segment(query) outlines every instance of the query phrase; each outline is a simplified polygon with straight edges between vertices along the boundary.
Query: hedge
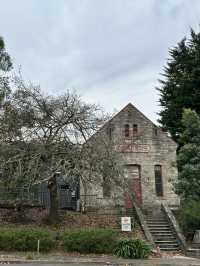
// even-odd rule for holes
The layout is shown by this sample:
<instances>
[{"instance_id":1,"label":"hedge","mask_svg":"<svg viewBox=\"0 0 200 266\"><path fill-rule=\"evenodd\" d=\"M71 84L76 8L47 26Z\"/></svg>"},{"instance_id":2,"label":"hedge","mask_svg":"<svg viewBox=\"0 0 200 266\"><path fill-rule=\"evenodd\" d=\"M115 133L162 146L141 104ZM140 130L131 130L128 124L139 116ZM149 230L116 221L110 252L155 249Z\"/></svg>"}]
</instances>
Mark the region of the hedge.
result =
<instances>
[{"instance_id":1,"label":"hedge","mask_svg":"<svg viewBox=\"0 0 200 266\"><path fill-rule=\"evenodd\" d=\"M195 231L200 229L200 202L198 201L188 201L183 203L178 213L178 218L177 216L180 225L184 233L187 238L192 240Z\"/></svg>"},{"instance_id":2,"label":"hedge","mask_svg":"<svg viewBox=\"0 0 200 266\"><path fill-rule=\"evenodd\" d=\"M36 251L37 249L37 243L39 239L40 241L40 250L41 252L45 252L49 251L53 248L55 247L55 242L52 234L49 230L41 228L42 229L30 228L0 228L0 250L7 251Z\"/></svg>"},{"instance_id":3,"label":"hedge","mask_svg":"<svg viewBox=\"0 0 200 266\"><path fill-rule=\"evenodd\" d=\"M94 230L81 230L65 231L62 238L63 242L64 248L67 251L76 251L82 253L112 253L117 243L118 239L118 235L116 231L112 230L101 229L98 229Z\"/></svg>"},{"instance_id":4,"label":"hedge","mask_svg":"<svg viewBox=\"0 0 200 266\"><path fill-rule=\"evenodd\" d=\"M149 252L146 252L146 245L139 240L132 240L128 239L123 241L120 239L121 235L119 231L108 229L102 229L82 230L78 229L75 230L60 232L60 236L58 240L58 245L62 244L65 251L74 251L86 254L93 253L99 254L114 253L120 256L128 256L125 254L121 253L121 250L127 249L127 244L129 247L130 243L132 248L134 243L134 252L140 255L134 257L145 255ZM0 250L5 251L37 251L37 243L40 239L40 252L47 252L55 248L57 243L55 239L57 234L53 233L53 231L43 228L0 228Z\"/></svg>"}]
</instances>

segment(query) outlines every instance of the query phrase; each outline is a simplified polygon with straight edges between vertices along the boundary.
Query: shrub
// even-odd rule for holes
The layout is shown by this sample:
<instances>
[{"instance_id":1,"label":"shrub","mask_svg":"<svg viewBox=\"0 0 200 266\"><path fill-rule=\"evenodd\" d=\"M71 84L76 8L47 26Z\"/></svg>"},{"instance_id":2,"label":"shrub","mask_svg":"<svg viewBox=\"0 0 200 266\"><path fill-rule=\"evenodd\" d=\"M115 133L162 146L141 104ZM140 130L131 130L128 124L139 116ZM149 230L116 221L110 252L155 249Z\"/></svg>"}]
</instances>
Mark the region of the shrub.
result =
<instances>
[{"instance_id":1,"label":"shrub","mask_svg":"<svg viewBox=\"0 0 200 266\"><path fill-rule=\"evenodd\" d=\"M34 259L34 255L31 253L27 253L25 259L28 260L33 260Z\"/></svg>"},{"instance_id":2,"label":"shrub","mask_svg":"<svg viewBox=\"0 0 200 266\"><path fill-rule=\"evenodd\" d=\"M37 249L37 241L40 240L40 251L46 252L50 250L55 246L55 242L49 230L44 229L26 228L1 228L0 231L0 250L9 251L36 251Z\"/></svg>"},{"instance_id":3,"label":"shrub","mask_svg":"<svg viewBox=\"0 0 200 266\"><path fill-rule=\"evenodd\" d=\"M76 251L82 253L112 253L117 242L117 235L116 231L103 229L97 229L95 230L82 230L70 231L66 231L63 236L63 242L65 250L70 251Z\"/></svg>"},{"instance_id":4,"label":"shrub","mask_svg":"<svg viewBox=\"0 0 200 266\"><path fill-rule=\"evenodd\" d=\"M181 227L183 231L187 238L191 239L193 237L195 230L196 230L200 229L200 202L196 201L189 201L185 203L184 203L181 208L178 214L178 220Z\"/></svg>"},{"instance_id":5,"label":"shrub","mask_svg":"<svg viewBox=\"0 0 200 266\"><path fill-rule=\"evenodd\" d=\"M151 250L150 246L148 245L143 241L139 239L135 239L129 240L130 239L120 240L114 251L115 254L120 257L129 258L140 259L145 258L150 254Z\"/></svg>"}]
</instances>

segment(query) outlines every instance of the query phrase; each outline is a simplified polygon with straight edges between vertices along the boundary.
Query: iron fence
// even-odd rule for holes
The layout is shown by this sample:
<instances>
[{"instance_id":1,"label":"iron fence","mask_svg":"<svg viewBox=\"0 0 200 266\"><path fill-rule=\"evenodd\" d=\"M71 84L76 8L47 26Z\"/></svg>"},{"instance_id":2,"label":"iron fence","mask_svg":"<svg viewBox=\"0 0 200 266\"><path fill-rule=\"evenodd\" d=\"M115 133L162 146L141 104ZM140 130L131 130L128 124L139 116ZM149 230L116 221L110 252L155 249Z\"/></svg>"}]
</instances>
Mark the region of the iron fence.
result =
<instances>
[{"instance_id":1,"label":"iron fence","mask_svg":"<svg viewBox=\"0 0 200 266\"><path fill-rule=\"evenodd\" d=\"M34 201L34 202L38 200L34 192L26 188L22 188L8 189L2 189L1 187L0 192L0 200L1 202L8 201L17 201L21 200L28 201Z\"/></svg>"}]
</instances>

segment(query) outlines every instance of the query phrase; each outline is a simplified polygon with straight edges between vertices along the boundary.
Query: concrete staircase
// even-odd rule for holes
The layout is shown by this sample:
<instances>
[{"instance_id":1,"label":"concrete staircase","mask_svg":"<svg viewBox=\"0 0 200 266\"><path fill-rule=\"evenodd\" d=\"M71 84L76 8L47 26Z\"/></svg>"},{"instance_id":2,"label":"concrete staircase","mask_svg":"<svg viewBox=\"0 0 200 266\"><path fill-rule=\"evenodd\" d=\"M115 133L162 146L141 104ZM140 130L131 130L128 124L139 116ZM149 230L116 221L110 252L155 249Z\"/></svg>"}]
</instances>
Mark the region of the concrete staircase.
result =
<instances>
[{"instance_id":1,"label":"concrete staircase","mask_svg":"<svg viewBox=\"0 0 200 266\"><path fill-rule=\"evenodd\" d=\"M161 251L177 251L181 249L180 246L179 241L177 238L176 234L170 224L167 218L162 210L160 210L155 213L147 213L146 217L146 221L153 238L155 245L159 247Z\"/></svg>"}]
</instances>

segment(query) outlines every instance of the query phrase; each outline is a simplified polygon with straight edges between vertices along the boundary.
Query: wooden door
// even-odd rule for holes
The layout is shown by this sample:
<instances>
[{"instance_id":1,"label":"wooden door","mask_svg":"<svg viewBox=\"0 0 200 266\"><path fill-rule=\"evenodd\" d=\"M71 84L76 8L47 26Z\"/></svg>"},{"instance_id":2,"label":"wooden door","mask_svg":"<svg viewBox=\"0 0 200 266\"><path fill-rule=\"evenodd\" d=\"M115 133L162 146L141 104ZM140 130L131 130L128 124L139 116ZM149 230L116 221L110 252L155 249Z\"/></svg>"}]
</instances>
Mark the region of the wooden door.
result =
<instances>
[{"instance_id":1,"label":"wooden door","mask_svg":"<svg viewBox=\"0 0 200 266\"><path fill-rule=\"evenodd\" d=\"M132 194L134 198L136 203L140 208L142 204L141 179L141 170L139 165L126 165L125 168L125 177L127 181L127 192L124 193L125 208L128 209L132 207L131 200L131 196Z\"/></svg>"}]
</instances>

